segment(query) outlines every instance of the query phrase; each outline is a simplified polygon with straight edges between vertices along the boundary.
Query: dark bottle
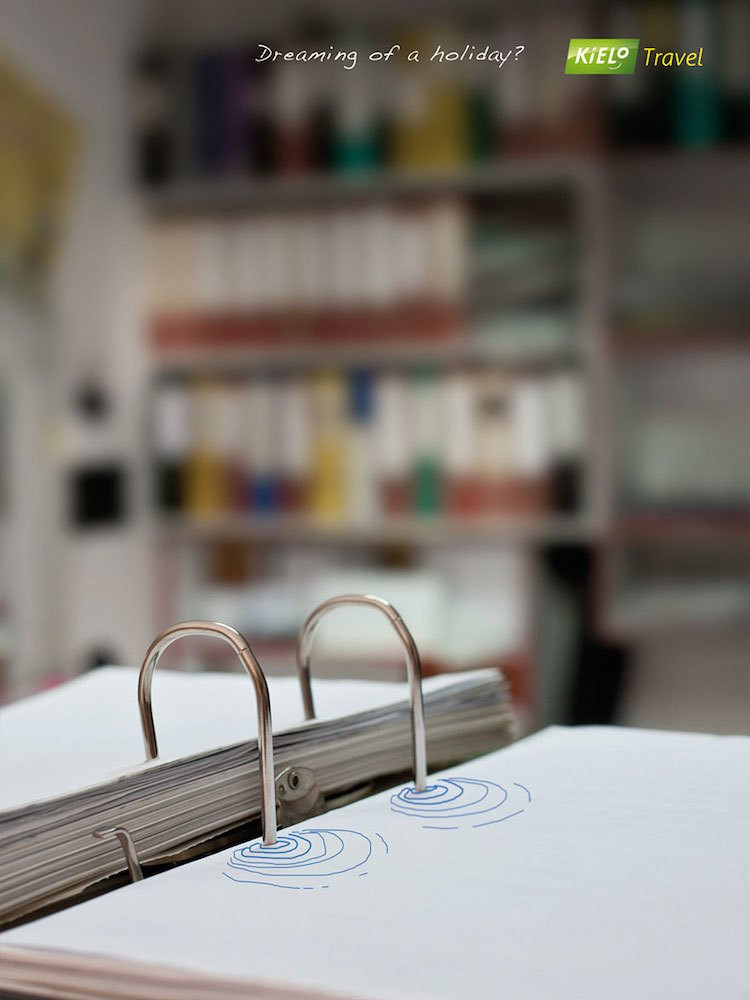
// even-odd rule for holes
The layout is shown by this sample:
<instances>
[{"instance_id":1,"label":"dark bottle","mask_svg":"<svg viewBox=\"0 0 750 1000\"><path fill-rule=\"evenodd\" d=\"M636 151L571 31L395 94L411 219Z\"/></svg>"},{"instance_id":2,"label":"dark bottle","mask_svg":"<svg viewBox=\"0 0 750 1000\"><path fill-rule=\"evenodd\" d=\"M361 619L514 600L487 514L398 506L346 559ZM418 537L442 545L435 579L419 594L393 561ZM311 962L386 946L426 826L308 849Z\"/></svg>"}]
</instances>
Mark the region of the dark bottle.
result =
<instances>
[{"instance_id":1,"label":"dark bottle","mask_svg":"<svg viewBox=\"0 0 750 1000\"><path fill-rule=\"evenodd\" d=\"M137 181L148 186L154 186L165 183L173 177L176 167L176 144L174 131L175 61L173 53L163 47L150 47L142 52L136 61L133 85L132 108L135 137L135 165Z\"/></svg>"}]
</instances>

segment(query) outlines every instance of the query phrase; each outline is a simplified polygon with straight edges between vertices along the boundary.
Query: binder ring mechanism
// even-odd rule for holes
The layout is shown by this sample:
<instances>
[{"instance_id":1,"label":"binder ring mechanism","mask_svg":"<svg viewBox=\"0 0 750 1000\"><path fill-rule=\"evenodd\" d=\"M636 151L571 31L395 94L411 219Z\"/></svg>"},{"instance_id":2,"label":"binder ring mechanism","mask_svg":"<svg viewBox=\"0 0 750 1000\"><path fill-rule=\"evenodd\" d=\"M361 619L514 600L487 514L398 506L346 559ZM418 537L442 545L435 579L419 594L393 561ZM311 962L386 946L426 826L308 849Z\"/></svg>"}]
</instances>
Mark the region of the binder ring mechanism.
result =
<instances>
[{"instance_id":1,"label":"binder ring mechanism","mask_svg":"<svg viewBox=\"0 0 750 1000\"><path fill-rule=\"evenodd\" d=\"M297 641L296 660L306 719L310 720L316 718L311 686L310 665L312 646L316 630L322 619L328 612L337 607L354 605L374 607L386 616L396 632L406 651L407 674L410 692L413 763L415 788L418 793L425 790L427 778L426 735L422 690L421 660L413 637L400 615L390 602L374 595L354 594L343 594L325 600L312 611L301 628Z\"/></svg>"},{"instance_id":2,"label":"binder ring mechanism","mask_svg":"<svg viewBox=\"0 0 750 1000\"><path fill-rule=\"evenodd\" d=\"M160 657L171 644L181 638L191 636L216 636L231 646L253 682L256 694L258 723L258 749L261 778L261 815L263 843L268 846L276 844L277 832L271 712L269 692L265 676L257 659L242 634L231 626L212 621L186 621L172 626L159 635L152 643L147 652L140 670L138 685L138 699L141 723L147 758L152 760L158 757L158 745L154 726L151 691L153 674Z\"/></svg>"},{"instance_id":3,"label":"binder ring mechanism","mask_svg":"<svg viewBox=\"0 0 750 1000\"><path fill-rule=\"evenodd\" d=\"M143 874L131 834L126 828L117 826L98 829L92 835L99 840L106 840L113 837L117 839L123 852L131 880L135 882L143 880Z\"/></svg>"}]
</instances>

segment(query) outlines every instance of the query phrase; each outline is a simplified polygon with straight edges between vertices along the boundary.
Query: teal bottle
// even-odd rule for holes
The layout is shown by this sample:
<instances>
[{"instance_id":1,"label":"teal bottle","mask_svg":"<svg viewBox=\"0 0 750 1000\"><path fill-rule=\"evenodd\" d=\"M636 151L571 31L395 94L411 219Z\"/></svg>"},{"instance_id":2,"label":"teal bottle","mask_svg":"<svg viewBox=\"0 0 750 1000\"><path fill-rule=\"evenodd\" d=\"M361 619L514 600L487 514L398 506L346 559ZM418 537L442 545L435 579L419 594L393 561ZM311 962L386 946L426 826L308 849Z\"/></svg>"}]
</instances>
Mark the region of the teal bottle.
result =
<instances>
[{"instance_id":1,"label":"teal bottle","mask_svg":"<svg viewBox=\"0 0 750 1000\"><path fill-rule=\"evenodd\" d=\"M722 106L718 76L716 9L718 5L712 0L683 0L679 12L679 29L676 45L679 51L702 51L702 66L690 67L684 65L661 71L673 73L675 77L675 139L680 146L690 148L702 148L714 146L721 141Z\"/></svg>"}]
</instances>

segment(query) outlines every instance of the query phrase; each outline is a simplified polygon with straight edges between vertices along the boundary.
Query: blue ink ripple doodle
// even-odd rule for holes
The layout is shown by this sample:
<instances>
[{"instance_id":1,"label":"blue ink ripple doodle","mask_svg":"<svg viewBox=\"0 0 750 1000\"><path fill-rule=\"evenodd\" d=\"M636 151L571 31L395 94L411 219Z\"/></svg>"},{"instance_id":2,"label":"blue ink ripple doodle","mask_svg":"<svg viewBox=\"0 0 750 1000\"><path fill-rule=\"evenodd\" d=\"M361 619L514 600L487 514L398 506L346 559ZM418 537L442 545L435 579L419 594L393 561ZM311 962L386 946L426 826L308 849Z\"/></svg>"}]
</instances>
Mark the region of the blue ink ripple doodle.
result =
<instances>
[{"instance_id":1,"label":"blue ink ripple doodle","mask_svg":"<svg viewBox=\"0 0 750 1000\"><path fill-rule=\"evenodd\" d=\"M391 796L391 811L419 820L429 820L421 825L425 829L452 830L467 827L477 828L501 823L524 812L533 799L529 789L517 782L512 783L510 790L494 782L471 778L454 777L438 779L419 793L414 786L407 786Z\"/></svg>"},{"instance_id":2,"label":"blue ink ripple doodle","mask_svg":"<svg viewBox=\"0 0 750 1000\"><path fill-rule=\"evenodd\" d=\"M345 876L361 877L368 874L369 863L376 855L389 852L388 844L379 833L372 839L361 832L344 829L318 829L289 830L279 835L275 844L267 845L257 840L233 850L227 862L227 869L221 874L235 882L265 885L277 888L309 890L330 888L333 881Z\"/></svg>"}]
</instances>

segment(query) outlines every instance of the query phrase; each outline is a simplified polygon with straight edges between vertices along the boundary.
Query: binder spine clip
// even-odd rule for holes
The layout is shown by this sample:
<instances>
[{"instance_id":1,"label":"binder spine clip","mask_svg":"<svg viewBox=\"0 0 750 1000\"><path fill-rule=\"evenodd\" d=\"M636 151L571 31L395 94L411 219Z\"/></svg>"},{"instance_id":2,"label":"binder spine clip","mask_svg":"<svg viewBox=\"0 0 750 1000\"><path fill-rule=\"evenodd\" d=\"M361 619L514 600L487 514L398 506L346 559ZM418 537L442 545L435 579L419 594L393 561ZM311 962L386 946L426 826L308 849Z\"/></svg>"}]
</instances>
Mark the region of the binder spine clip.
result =
<instances>
[{"instance_id":1,"label":"binder spine clip","mask_svg":"<svg viewBox=\"0 0 750 1000\"><path fill-rule=\"evenodd\" d=\"M276 780L276 799L277 817L280 827L286 827L304 821L327 811L326 800L318 785L314 772L308 767L288 767L281 772Z\"/></svg>"}]
</instances>

